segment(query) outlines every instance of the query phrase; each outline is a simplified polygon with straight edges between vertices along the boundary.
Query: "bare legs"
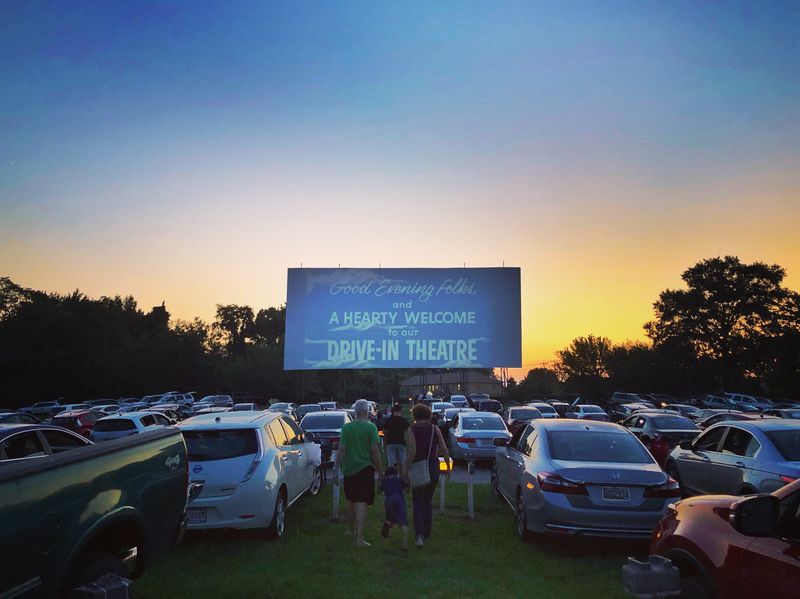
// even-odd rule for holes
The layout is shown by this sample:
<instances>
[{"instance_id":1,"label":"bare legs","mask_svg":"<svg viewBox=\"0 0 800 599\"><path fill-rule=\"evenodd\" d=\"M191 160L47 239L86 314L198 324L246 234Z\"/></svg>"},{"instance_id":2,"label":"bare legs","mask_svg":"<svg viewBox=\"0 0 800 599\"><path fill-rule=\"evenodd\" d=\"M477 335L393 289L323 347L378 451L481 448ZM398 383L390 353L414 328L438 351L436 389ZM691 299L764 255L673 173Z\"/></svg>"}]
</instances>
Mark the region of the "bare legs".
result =
<instances>
[{"instance_id":1,"label":"bare legs","mask_svg":"<svg viewBox=\"0 0 800 599\"><path fill-rule=\"evenodd\" d=\"M364 532L366 524L367 514L367 503L360 502L353 504L350 504L354 506L354 521L353 528L356 546L366 546L370 545L364 540Z\"/></svg>"}]
</instances>

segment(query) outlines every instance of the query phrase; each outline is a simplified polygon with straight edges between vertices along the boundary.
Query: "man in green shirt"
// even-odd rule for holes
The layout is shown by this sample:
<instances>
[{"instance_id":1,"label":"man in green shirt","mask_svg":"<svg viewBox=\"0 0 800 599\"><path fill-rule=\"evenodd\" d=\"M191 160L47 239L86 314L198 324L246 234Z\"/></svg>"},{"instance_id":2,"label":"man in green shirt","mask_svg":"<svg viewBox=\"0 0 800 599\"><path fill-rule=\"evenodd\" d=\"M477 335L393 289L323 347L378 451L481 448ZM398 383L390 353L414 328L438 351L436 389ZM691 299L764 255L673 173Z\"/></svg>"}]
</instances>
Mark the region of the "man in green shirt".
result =
<instances>
[{"instance_id":1,"label":"man in green shirt","mask_svg":"<svg viewBox=\"0 0 800 599\"><path fill-rule=\"evenodd\" d=\"M353 535L357 546L369 546L364 537L368 505L373 505L375 493L375 475L377 471L382 478L382 469L380 457L378 431L375 425L368 420L369 403L362 399L355 402L353 407L357 420L345 424L342 429L339 447L336 452L334 468L334 483L339 485L339 467L341 466L344 479L344 491L348 504L348 523L352 528Z\"/></svg>"}]
</instances>

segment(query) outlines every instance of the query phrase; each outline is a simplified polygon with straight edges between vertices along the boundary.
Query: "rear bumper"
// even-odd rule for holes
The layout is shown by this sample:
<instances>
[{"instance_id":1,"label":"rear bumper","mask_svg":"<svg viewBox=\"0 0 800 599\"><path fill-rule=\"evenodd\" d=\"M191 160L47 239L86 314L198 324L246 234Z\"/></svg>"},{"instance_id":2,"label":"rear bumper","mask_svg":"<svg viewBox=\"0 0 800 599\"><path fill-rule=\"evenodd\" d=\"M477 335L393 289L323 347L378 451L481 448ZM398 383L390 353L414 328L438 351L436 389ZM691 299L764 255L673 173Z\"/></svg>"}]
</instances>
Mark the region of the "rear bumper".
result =
<instances>
[{"instance_id":1,"label":"rear bumper","mask_svg":"<svg viewBox=\"0 0 800 599\"><path fill-rule=\"evenodd\" d=\"M659 511L642 511L618 509L604 509L578 508L571 506L564 495L544 492L532 507L530 503L526 506L528 526L532 531L543 534L577 535L637 539L649 539L665 512L668 500L664 501Z\"/></svg>"},{"instance_id":2,"label":"rear bumper","mask_svg":"<svg viewBox=\"0 0 800 599\"><path fill-rule=\"evenodd\" d=\"M276 497L262 486L258 489L252 488L248 490L247 485L241 485L234 494L227 496L203 498L199 497L192 501L187 507L186 530L204 530L224 528L242 529L261 528L268 527L272 520ZM205 510L206 522L192 522L188 513L195 510Z\"/></svg>"},{"instance_id":3,"label":"rear bumper","mask_svg":"<svg viewBox=\"0 0 800 599\"><path fill-rule=\"evenodd\" d=\"M460 443L455 443L452 447L452 451L454 459L467 459L467 457L471 456L475 459L488 460L494 460L496 449L494 445L486 447L478 447Z\"/></svg>"}]
</instances>

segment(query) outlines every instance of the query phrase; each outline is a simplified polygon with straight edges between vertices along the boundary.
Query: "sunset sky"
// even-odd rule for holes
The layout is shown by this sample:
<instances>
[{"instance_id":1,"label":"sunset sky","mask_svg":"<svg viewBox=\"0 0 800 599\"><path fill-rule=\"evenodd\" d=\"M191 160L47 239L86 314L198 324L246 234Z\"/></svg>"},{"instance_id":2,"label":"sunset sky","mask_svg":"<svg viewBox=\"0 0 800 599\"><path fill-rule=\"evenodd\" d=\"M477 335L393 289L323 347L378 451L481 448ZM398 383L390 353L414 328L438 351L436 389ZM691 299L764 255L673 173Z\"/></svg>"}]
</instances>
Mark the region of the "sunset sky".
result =
<instances>
[{"instance_id":1,"label":"sunset sky","mask_svg":"<svg viewBox=\"0 0 800 599\"><path fill-rule=\"evenodd\" d=\"M64 292L78 288L91 296L133 294L145 310L164 301L174 318L212 318L216 303L239 303L261 308L285 302L287 268L299 266L518 266L522 267L523 370L549 359L575 336L593 333L619 341L641 338L659 290L680 285L680 273L702 258L728 254L787 267L787 286L800 290L800 2L605 2L283 2L68 2L45 7L27 1L0 2L0 273L27 287Z\"/></svg>"}]
</instances>

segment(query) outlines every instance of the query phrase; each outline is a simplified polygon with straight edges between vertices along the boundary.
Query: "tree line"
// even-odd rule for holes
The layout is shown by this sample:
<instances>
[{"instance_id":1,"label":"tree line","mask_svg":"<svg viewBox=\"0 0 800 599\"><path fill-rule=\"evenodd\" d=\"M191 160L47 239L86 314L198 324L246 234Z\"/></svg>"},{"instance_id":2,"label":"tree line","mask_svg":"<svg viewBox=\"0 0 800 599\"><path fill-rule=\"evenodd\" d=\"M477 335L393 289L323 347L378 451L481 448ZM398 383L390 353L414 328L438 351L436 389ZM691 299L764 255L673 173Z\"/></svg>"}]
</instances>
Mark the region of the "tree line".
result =
<instances>
[{"instance_id":1,"label":"tree line","mask_svg":"<svg viewBox=\"0 0 800 599\"><path fill-rule=\"evenodd\" d=\"M173 390L212 393L244 392L264 398L304 401L332 398L345 401L361 397L384 402L399 398L400 381L423 370L367 370L283 371L285 306L258 309L240 305L217 305L214 321L173 319L164 305L143 311L132 296L91 298L78 291L67 294L48 293L22 287L6 277L0 279L0 407L14 407L61 397L72 401L142 395ZM600 399L614 390L689 394L733 390L791 398L800 398L800 295L784 286L785 270L777 265L742 263L738 258L729 256L702 261L683 272L686 289L662 291L654 305L654 319L643 325L648 341L614 343L605 337L589 335L575 339L557 354L554 367L533 369L520 381L509 380L506 397L519 400L547 395L583 394Z\"/></svg>"},{"instance_id":2,"label":"tree line","mask_svg":"<svg viewBox=\"0 0 800 599\"><path fill-rule=\"evenodd\" d=\"M800 399L800 295L782 285L787 272L782 267L758 262L746 264L733 255L702 260L681 274L687 288L662 291L654 304L654 318L643 325L648 341L616 343L605 337L592 335L576 338L557 354L553 368L532 369L519 384L511 380L506 394L519 400L530 396L579 394L599 400L614 391L671 393L684 395L730 391L739 391L779 398Z\"/></svg>"}]
</instances>

